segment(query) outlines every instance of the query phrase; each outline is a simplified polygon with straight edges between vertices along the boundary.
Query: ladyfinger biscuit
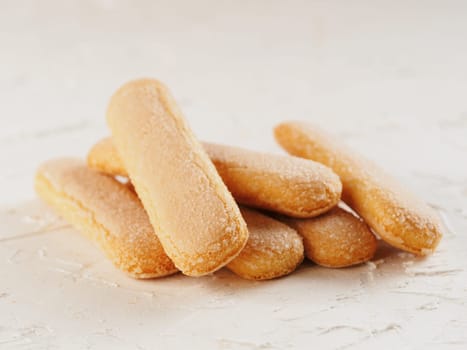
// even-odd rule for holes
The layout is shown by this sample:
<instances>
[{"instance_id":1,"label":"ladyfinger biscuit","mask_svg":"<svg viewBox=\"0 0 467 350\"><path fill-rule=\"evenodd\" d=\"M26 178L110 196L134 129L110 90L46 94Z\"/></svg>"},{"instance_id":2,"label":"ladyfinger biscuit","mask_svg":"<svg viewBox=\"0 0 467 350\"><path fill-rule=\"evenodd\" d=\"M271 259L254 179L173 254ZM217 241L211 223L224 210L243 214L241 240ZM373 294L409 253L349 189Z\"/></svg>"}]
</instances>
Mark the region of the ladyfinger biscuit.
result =
<instances>
[{"instance_id":1,"label":"ladyfinger biscuit","mask_svg":"<svg viewBox=\"0 0 467 350\"><path fill-rule=\"evenodd\" d=\"M235 258L247 242L248 232L246 225L234 200L222 181L212 163L191 131L166 87L157 81L147 79L127 83L116 92L111 99L107 113L107 120L112 132L112 139L138 195L167 254L184 274L192 276L201 276L219 269Z\"/></svg>"},{"instance_id":2,"label":"ladyfinger biscuit","mask_svg":"<svg viewBox=\"0 0 467 350\"><path fill-rule=\"evenodd\" d=\"M106 138L102 139L92 146L88 153L87 158L87 163L89 167L103 173L110 175L127 177L128 173L125 168L121 159L112 141L111 136Z\"/></svg>"},{"instance_id":3,"label":"ladyfinger biscuit","mask_svg":"<svg viewBox=\"0 0 467 350\"><path fill-rule=\"evenodd\" d=\"M35 177L35 188L40 197L52 207L63 217L99 246L113 263L117 267L135 278L149 278L165 276L177 272L176 268L164 251L150 223L147 215L141 203L135 193L122 184L110 177L88 168L83 161L71 158L64 158L48 161L40 166Z\"/></svg>"},{"instance_id":4,"label":"ladyfinger biscuit","mask_svg":"<svg viewBox=\"0 0 467 350\"><path fill-rule=\"evenodd\" d=\"M376 250L377 243L376 238L364 222L350 213L338 207L336 207L317 217L309 219L302 219L280 218L280 220L293 228L302 236L306 255L309 259L322 266L336 268L351 266L370 260L373 256Z\"/></svg>"},{"instance_id":5,"label":"ladyfinger biscuit","mask_svg":"<svg viewBox=\"0 0 467 350\"><path fill-rule=\"evenodd\" d=\"M365 220L374 231L390 244L410 252L420 255L430 254L437 246L442 236L441 226L438 217L426 204L416 198L382 170L370 161L359 156L330 136L309 124L301 122L287 122L275 127L275 136L277 141L291 154L323 163L333 169L341 178L343 185L343 200Z\"/></svg>"},{"instance_id":6,"label":"ladyfinger biscuit","mask_svg":"<svg viewBox=\"0 0 467 350\"><path fill-rule=\"evenodd\" d=\"M89 167L96 170L106 174L117 176L121 176L128 177L128 174L118 153L110 137L101 140L94 145L88 153L87 159L87 163Z\"/></svg>"},{"instance_id":7,"label":"ladyfinger biscuit","mask_svg":"<svg viewBox=\"0 0 467 350\"><path fill-rule=\"evenodd\" d=\"M252 151L240 148L210 143L203 143L204 148L216 167L219 174L234 197L239 203L250 206L269 210L293 217L306 218L318 215L337 205L341 194L342 186L338 176L328 168L316 162L295 157L276 155ZM126 171L110 138L105 138L92 147L88 155L88 165L93 168L102 172L115 175L126 175Z\"/></svg>"},{"instance_id":8,"label":"ladyfinger biscuit","mask_svg":"<svg viewBox=\"0 0 467 350\"><path fill-rule=\"evenodd\" d=\"M254 280L265 280L280 277L288 274L295 270L298 265L303 261L304 255L304 249L302 239L295 230L280 222L251 209L241 208L242 215L247 224L249 232L249 238L245 247L237 257L227 265L227 268L242 278Z\"/></svg>"}]
</instances>

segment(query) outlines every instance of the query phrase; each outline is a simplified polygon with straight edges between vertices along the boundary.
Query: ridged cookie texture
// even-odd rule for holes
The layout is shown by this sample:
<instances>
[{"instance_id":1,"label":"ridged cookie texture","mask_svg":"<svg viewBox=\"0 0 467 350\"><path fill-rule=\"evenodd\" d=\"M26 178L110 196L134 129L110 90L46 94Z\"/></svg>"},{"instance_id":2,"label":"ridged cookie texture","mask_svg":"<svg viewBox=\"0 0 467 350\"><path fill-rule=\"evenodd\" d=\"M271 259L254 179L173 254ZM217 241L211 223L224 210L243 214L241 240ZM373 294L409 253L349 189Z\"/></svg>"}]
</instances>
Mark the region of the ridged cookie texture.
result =
<instances>
[{"instance_id":1,"label":"ridged cookie texture","mask_svg":"<svg viewBox=\"0 0 467 350\"><path fill-rule=\"evenodd\" d=\"M303 260L304 256L304 249L302 239L296 231L281 222L264 215L254 210L242 207L241 211L249 230L249 239L245 247L239 255L231 262L226 267L242 278L253 280L264 280L276 278L286 275L294 271Z\"/></svg>"},{"instance_id":2,"label":"ridged cookie texture","mask_svg":"<svg viewBox=\"0 0 467 350\"><path fill-rule=\"evenodd\" d=\"M107 121L112 133L112 139L124 166L147 212L151 222L167 254L184 274L192 276L201 276L217 270L228 263L237 256L248 240L248 230L236 203L219 176L214 166L200 144L196 139L166 87L160 82L150 79L144 79L127 83L112 96L107 112Z\"/></svg>"},{"instance_id":3,"label":"ridged cookie texture","mask_svg":"<svg viewBox=\"0 0 467 350\"><path fill-rule=\"evenodd\" d=\"M434 251L442 236L442 231L439 219L432 209L404 188L394 179L370 161L358 155L336 139L310 124L302 122L285 122L275 127L275 137L279 144L291 154L316 161L327 165L338 174L343 184L343 200L364 219L367 224L384 240L390 244L404 250L420 255L425 255Z\"/></svg>"},{"instance_id":4,"label":"ridged cookie texture","mask_svg":"<svg viewBox=\"0 0 467 350\"><path fill-rule=\"evenodd\" d=\"M40 197L47 203L61 216L99 246L116 267L136 278L151 278L165 276L177 272L176 268L164 251L154 232L147 215L137 196L123 184L110 177L88 168L83 161L73 158L62 158L48 161L40 166L35 177L35 188Z\"/></svg>"},{"instance_id":5,"label":"ridged cookie texture","mask_svg":"<svg viewBox=\"0 0 467 350\"><path fill-rule=\"evenodd\" d=\"M317 217L309 219L301 219L281 218L282 221L293 228L302 236L306 255L309 259L322 266L334 268L346 267L366 262L372 258L377 248L377 242L376 238L367 225L359 218L339 207L335 207L329 211Z\"/></svg>"},{"instance_id":6,"label":"ridged cookie texture","mask_svg":"<svg viewBox=\"0 0 467 350\"><path fill-rule=\"evenodd\" d=\"M204 142L203 146L216 168L219 174L237 202L249 206L273 211L293 217L304 218L316 216L337 205L341 195L342 185L338 176L329 168L316 162L295 157L257 152L241 148ZM100 141L92 147L88 155L88 166L108 174L127 176L127 173L112 142L111 138L107 138Z\"/></svg>"}]
</instances>

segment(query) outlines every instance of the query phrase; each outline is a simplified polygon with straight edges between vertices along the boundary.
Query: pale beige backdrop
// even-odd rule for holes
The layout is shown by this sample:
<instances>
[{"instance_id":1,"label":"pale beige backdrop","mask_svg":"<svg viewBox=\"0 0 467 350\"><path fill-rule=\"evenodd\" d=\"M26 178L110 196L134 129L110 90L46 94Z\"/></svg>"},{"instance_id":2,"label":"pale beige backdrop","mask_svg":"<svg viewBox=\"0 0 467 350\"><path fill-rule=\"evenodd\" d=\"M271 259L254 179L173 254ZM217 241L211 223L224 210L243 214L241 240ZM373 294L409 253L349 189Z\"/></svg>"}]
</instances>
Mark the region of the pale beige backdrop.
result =
<instances>
[{"instance_id":1,"label":"pale beige backdrop","mask_svg":"<svg viewBox=\"0 0 467 350\"><path fill-rule=\"evenodd\" d=\"M467 345L467 276L466 269L467 193L467 3L463 1L100 1L42 1L0 1L0 207L0 349L71 349L168 349L172 348L265 349L305 348L328 349L465 349ZM225 271L198 280L176 276L159 281L139 282L131 280L113 268L93 245L59 220L34 197L31 178L38 163L52 157L65 155L84 156L94 141L108 134L104 118L108 97L125 80L146 76L159 78L170 87L196 133L203 139L280 153L271 136L272 126L283 119L305 119L321 125L389 171L437 209L447 226L446 235L435 255L423 261L393 250L381 250L372 263L346 270L329 270L307 263L289 278L264 283L246 282Z\"/></svg>"}]
</instances>

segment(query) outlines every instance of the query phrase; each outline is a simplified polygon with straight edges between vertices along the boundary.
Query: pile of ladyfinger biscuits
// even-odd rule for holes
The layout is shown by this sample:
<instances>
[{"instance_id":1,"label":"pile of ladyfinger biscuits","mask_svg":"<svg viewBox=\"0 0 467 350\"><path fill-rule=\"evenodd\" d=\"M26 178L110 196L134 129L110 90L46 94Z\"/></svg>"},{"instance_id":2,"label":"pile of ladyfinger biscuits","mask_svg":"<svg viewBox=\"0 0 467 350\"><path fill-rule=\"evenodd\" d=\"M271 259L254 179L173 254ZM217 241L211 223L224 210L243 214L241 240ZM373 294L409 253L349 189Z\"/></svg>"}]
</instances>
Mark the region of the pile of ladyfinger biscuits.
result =
<instances>
[{"instance_id":1,"label":"pile of ladyfinger biscuits","mask_svg":"<svg viewBox=\"0 0 467 350\"><path fill-rule=\"evenodd\" d=\"M319 265L331 268L347 267L371 260L377 248L377 237L398 248L419 255L427 255L437 247L442 235L437 215L424 203L406 190L376 165L351 151L336 138L305 122L284 122L274 129L276 141L291 155L275 155L229 146L197 141L168 89L157 80L146 79L128 82L112 96L107 112L107 120L112 136L101 140L89 151L87 162L73 158L64 158L47 161L39 167L35 179L35 188L40 197L60 215L97 244L116 267L136 278L154 278L170 275L180 271L187 276L204 276L225 266L240 277L255 280L266 280L286 275L294 271L306 257Z\"/></svg>"}]
</instances>

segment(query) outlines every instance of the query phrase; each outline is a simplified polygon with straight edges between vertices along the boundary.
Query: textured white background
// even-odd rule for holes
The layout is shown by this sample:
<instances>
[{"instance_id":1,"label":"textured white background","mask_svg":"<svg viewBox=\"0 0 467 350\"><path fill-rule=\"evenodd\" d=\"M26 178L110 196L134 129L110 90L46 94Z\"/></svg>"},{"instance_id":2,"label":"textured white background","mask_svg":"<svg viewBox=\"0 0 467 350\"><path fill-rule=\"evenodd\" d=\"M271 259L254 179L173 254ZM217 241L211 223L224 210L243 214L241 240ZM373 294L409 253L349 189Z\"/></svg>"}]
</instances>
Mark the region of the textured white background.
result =
<instances>
[{"instance_id":1,"label":"textured white background","mask_svg":"<svg viewBox=\"0 0 467 350\"><path fill-rule=\"evenodd\" d=\"M461 1L115 1L0 1L0 272L0 349L145 349L164 348L275 349L294 348L341 349L465 349L467 345L467 155L467 4ZM448 228L437 253L425 260L382 246L373 262L352 269L330 270L307 263L290 277L270 282L247 282L225 271L198 280L177 276L155 281L132 281L113 268L93 245L61 221L36 199L31 186L35 168L44 159L65 155L84 156L94 141L108 134L103 117L109 96L125 80L145 76L160 78L170 87L199 138L280 153L271 136L272 126L284 119L302 119L316 122L389 171L438 210Z\"/></svg>"}]
</instances>

